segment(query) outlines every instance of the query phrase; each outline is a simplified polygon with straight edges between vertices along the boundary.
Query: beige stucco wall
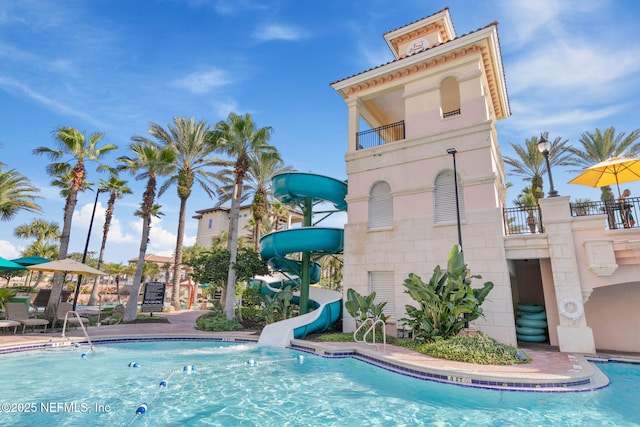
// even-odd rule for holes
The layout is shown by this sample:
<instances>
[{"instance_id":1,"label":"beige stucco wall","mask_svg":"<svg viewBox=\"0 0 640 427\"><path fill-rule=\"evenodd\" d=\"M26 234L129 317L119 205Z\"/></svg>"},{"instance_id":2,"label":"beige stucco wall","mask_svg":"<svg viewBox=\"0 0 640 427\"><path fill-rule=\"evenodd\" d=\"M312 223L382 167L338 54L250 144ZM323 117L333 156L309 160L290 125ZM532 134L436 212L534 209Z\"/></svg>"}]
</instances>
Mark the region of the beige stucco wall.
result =
<instances>
[{"instance_id":1,"label":"beige stucco wall","mask_svg":"<svg viewBox=\"0 0 640 427\"><path fill-rule=\"evenodd\" d=\"M594 290L585 306L585 314L593 332L597 350L613 350L635 352L640 352L640 334L638 330L640 326L640 311L638 307L640 300L640 285L636 282L598 288Z\"/></svg>"}]
</instances>

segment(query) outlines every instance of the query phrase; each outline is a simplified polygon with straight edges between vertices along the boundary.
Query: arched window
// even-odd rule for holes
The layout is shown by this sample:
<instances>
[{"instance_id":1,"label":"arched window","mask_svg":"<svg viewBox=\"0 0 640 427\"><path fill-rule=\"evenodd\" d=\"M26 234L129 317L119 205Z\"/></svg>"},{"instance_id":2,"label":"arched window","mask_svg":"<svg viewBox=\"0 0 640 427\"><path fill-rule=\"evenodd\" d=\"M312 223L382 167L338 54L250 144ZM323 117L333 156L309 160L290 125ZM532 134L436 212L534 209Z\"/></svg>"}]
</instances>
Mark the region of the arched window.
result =
<instances>
[{"instance_id":1,"label":"arched window","mask_svg":"<svg viewBox=\"0 0 640 427\"><path fill-rule=\"evenodd\" d=\"M368 228L372 229L376 228L389 227L393 226L393 202L389 184L385 182L378 182L372 186L370 193L368 218Z\"/></svg>"},{"instance_id":2,"label":"arched window","mask_svg":"<svg viewBox=\"0 0 640 427\"><path fill-rule=\"evenodd\" d=\"M440 90L442 117L445 118L461 114L460 107L460 90L458 80L454 77L450 76L441 81Z\"/></svg>"},{"instance_id":3,"label":"arched window","mask_svg":"<svg viewBox=\"0 0 640 427\"><path fill-rule=\"evenodd\" d=\"M446 170L438 174L435 184L434 201L435 223L448 222L457 220L456 203L456 197L454 179L454 174L452 170ZM462 188L460 185L460 177L458 177L458 192L461 221L464 217L464 200Z\"/></svg>"}]
</instances>

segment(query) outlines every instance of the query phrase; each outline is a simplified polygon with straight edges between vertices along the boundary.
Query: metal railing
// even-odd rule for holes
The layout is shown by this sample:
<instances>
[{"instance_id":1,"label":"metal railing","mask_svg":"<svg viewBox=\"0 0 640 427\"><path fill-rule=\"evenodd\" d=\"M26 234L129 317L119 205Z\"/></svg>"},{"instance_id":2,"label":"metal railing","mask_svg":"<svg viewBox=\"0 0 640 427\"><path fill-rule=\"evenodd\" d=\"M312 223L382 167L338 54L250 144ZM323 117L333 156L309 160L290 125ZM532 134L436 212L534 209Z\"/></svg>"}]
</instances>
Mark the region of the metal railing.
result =
<instances>
[{"instance_id":1,"label":"metal railing","mask_svg":"<svg viewBox=\"0 0 640 427\"><path fill-rule=\"evenodd\" d=\"M403 120L399 122L360 132L358 132L356 136L357 142L357 150L369 148L405 139L405 124Z\"/></svg>"},{"instance_id":2,"label":"metal railing","mask_svg":"<svg viewBox=\"0 0 640 427\"><path fill-rule=\"evenodd\" d=\"M537 206L528 206L509 208L504 208L503 211L505 230L508 235L523 234L537 234L544 233L544 229L542 219L541 209Z\"/></svg>"},{"instance_id":3,"label":"metal railing","mask_svg":"<svg viewBox=\"0 0 640 427\"><path fill-rule=\"evenodd\" d=\"M446 112L443 112L443 113L442 117L445 118L456 116L461 114L461 111L458 107L458 109Z\"/></svg>"},{"instance_id":4,"label":"metal railing","mask_svg":"<svg viewBox=\"0 0 640 427\"><path fill-rule=\"evenodd\" d=\"M640 201L640 197L635 198L627 198L624 203L615 200L607 201L591 201L576 203L570 203L571 215L575 217L580 216L600 215L607 214L607 229L614 229L635 228L639 227L638 220Z\"/></svg>"},{"instance_id":5,"label":"metal railing","mask_svg":"<svg viewBox=\"0 0 640 427\"><path fill-rule=\"evenodd\" d=\"M367 318L356 330L353 335L355 342L361 342L367 345L376 346L376 350L380 352L379 345L376 339L376 330L378 325L380 325L382 330L383 338L383 351L387 352L386 351L386 337L385 322L379 318ZM365 331L361 340L357 339L357 334L362 330L366 328L368 326L370 327ZM371 334L372 336L372 342L368 342L367 337Z\"/></svg>"}]
</instances>

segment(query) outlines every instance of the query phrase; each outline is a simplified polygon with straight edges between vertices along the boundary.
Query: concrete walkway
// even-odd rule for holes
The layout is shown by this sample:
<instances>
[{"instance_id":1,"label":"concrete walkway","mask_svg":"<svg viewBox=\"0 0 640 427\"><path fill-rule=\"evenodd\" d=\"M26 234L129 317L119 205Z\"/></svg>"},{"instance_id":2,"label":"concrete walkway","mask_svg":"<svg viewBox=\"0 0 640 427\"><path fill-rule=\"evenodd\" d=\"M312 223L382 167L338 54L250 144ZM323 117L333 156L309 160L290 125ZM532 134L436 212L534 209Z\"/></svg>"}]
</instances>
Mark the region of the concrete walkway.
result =
<instances>
[{"instance_id":1,"label":"concrete walkway","mask_svg":"<svg viewBox=\"0 0 640 427\"><path fill-rule=\"evenodd\" d=\"M563 353L549 349L525 348L525 352L533 359L531 363L505 366L481 365L438 359L391 345L375 347L360 343L324 343L301 340L294 340L291 345L297 349L326 357L354 357L390 370L439 382L449 382L484 388L500 388L533 391L572 391L591 390L608 385L608 380L584 355ZM255 332L236 331L215 333L195 330L195 321L205 311L193 310L174 313L161 313L170 323L146 323L88 327L88 335L93 340L127 337L203 337L230 340L242 340L257 341L259 337ZM61 337L61 332L59 328L54 331L40 332L13 335L12 331L0 333L0 353L18 347L60 343L86 340L80 328L67 330L65 338Z\"/></svg>"}]
</instances>

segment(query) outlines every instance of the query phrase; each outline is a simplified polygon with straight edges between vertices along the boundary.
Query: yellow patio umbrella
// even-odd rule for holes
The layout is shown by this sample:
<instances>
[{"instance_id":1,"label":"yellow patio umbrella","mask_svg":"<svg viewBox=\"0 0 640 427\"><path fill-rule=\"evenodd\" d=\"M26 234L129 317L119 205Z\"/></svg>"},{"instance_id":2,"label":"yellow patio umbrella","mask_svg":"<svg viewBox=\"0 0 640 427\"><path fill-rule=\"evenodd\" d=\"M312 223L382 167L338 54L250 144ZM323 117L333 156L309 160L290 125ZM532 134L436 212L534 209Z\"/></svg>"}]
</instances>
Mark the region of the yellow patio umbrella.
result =
<instances>
[{"instance_id":1,"label":"yellow patio umbrella","mask_svg":"<svg viewBox=\"0 0 640 427\"><path fill-rule=\"evenodd\" d=\"M576 184L588 186L596 188L615 184L618 190L619 196L621 195L619 184L627 182L640 181L640 159L613 157L583 170L581 174L568 182L571 184Z\"/></svg>"}]
</instances>

